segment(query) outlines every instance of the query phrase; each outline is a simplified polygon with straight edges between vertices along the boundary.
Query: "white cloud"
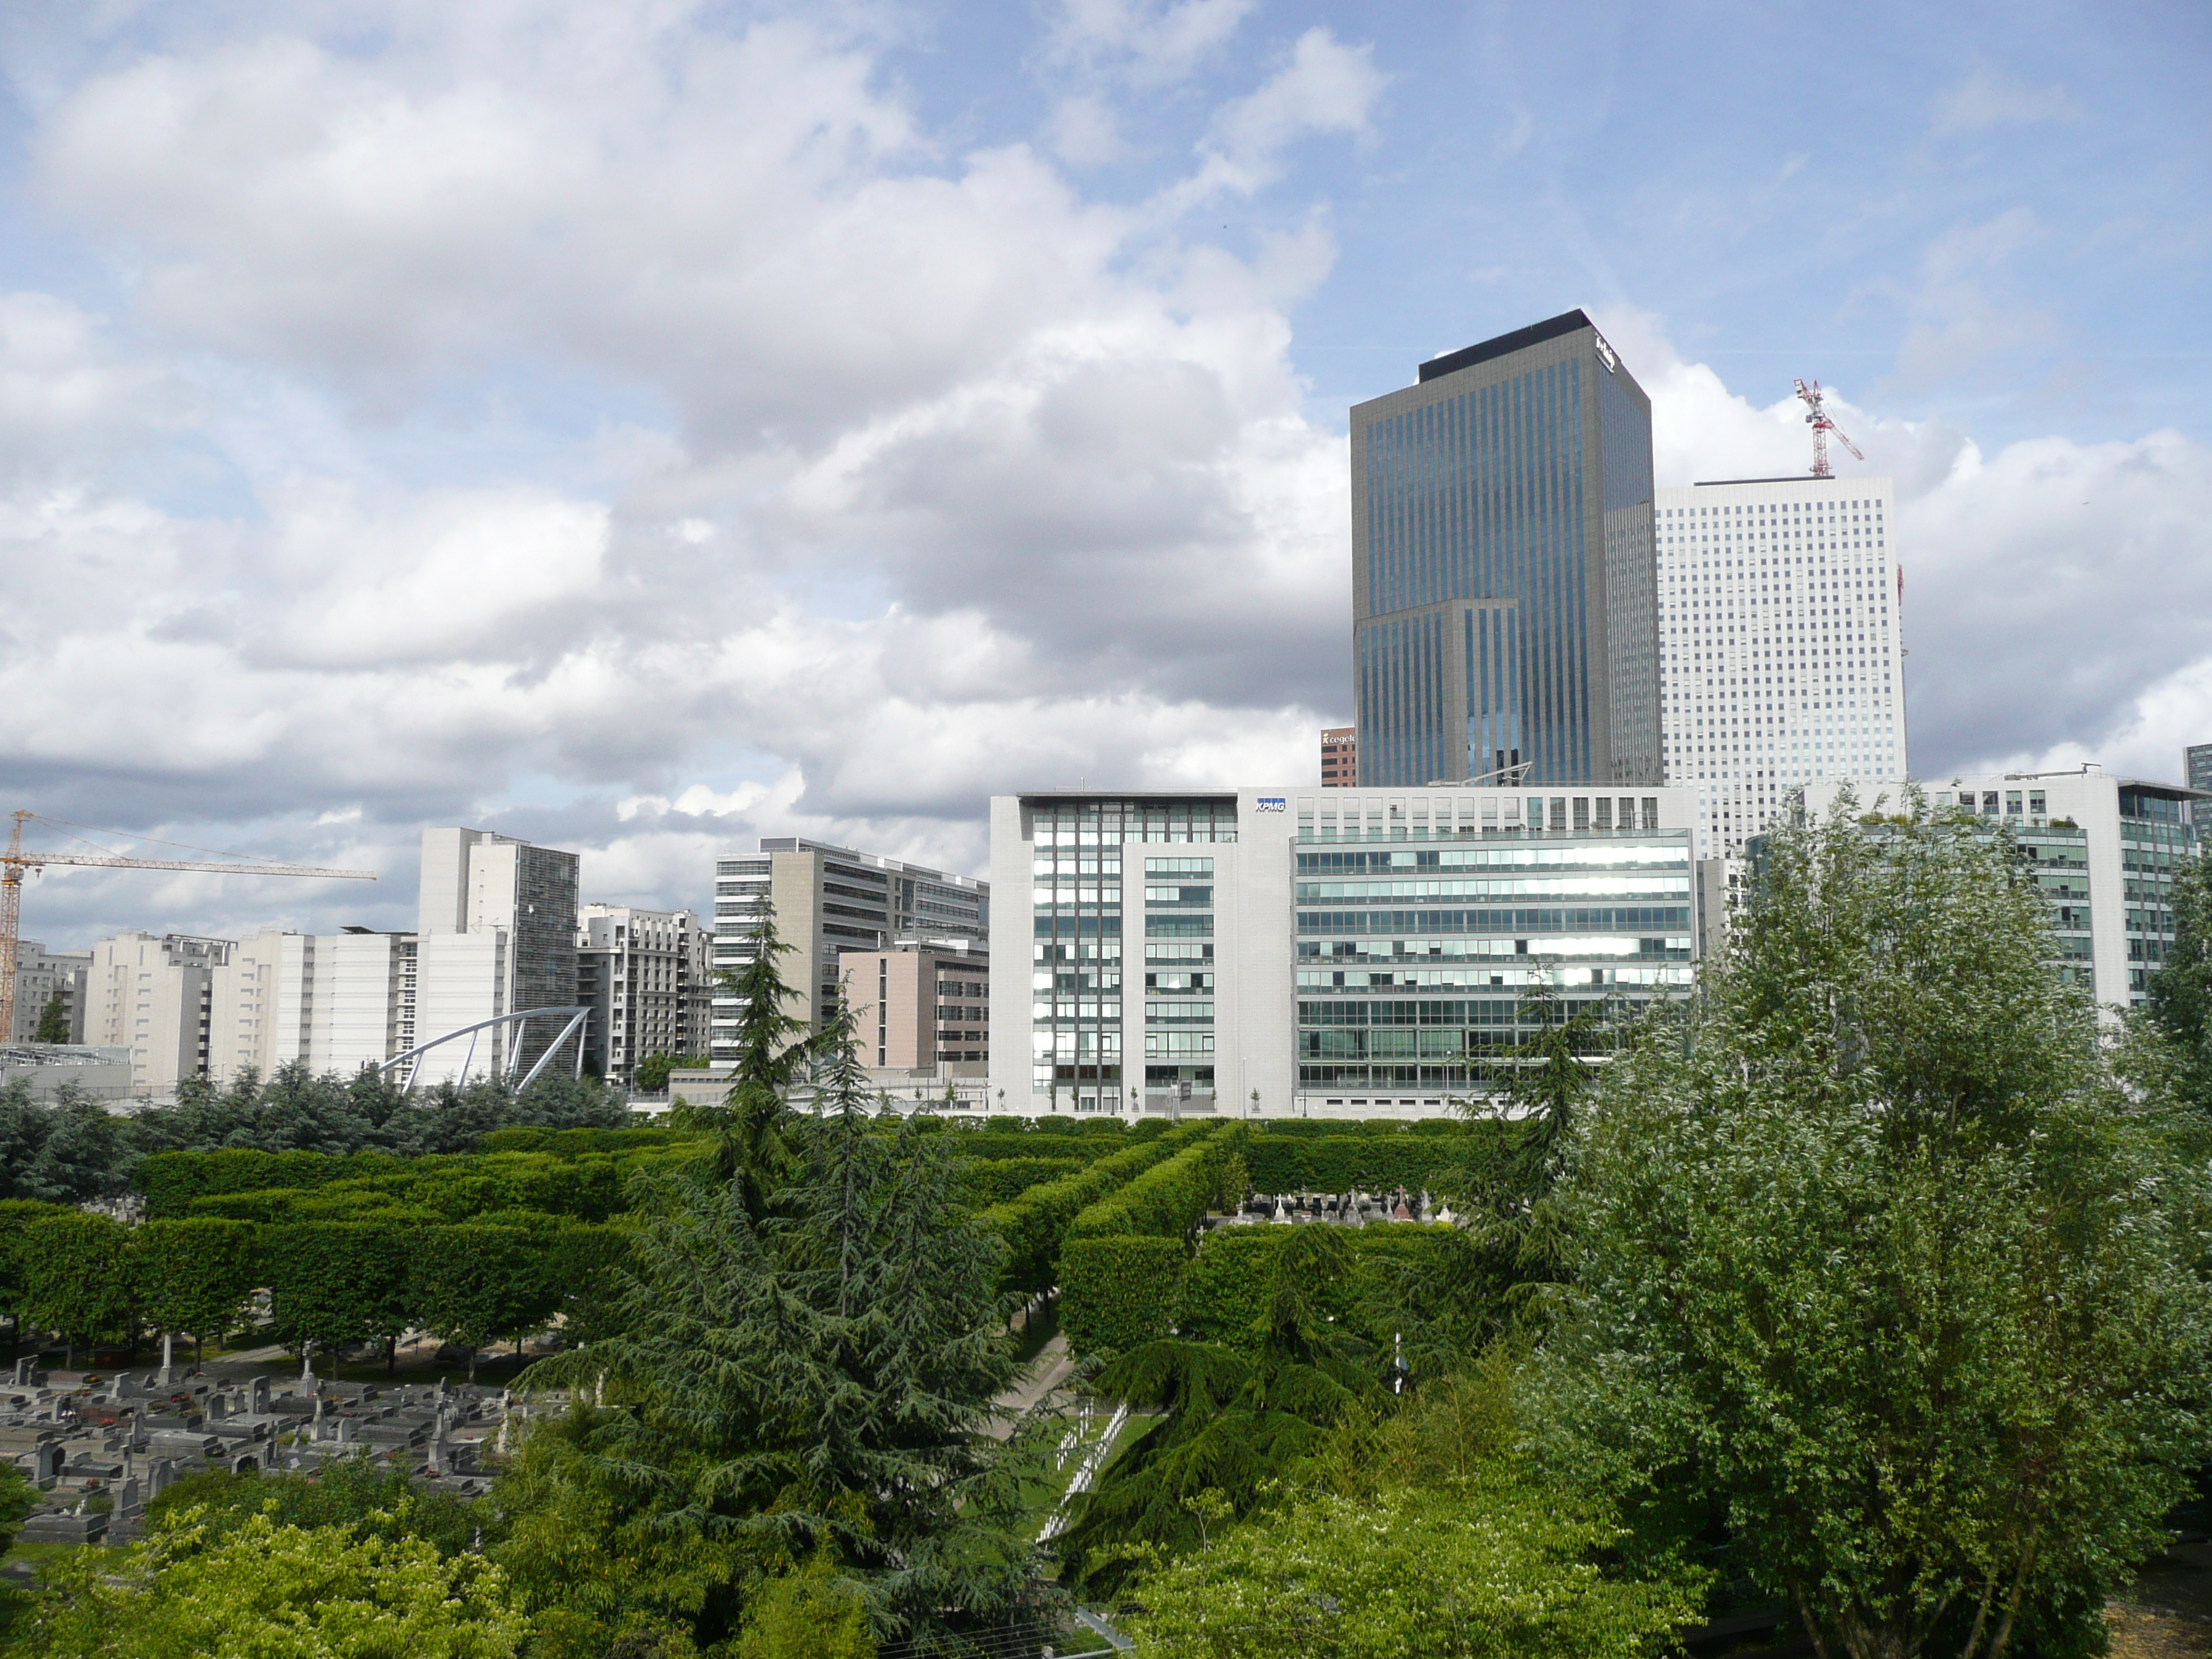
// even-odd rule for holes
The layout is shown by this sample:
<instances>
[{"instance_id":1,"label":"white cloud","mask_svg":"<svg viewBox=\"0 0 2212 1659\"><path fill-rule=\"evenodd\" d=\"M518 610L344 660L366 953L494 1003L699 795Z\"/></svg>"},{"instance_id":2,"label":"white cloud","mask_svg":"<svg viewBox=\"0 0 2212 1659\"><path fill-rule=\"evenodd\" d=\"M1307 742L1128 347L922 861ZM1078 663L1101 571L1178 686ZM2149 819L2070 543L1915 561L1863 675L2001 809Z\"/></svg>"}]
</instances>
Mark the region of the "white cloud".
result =
<instances>
[{"instance_id":1,"label":"white cloud","mask_svg":"<svg viewBox=\"0 0 2212 1659\"><path fill-rule=\"evenodd\" d=\"M1064 0L1048 37L1048 53L1053 59L1116 71L1138 86L1153 86L1184 80L1224 46L1253 9L1256 0Z\"/></svg>"},{"instance_id":2,"label":"white cloud","mask_svg":"<svg viewBox=\"0 0 2212 1659\"><path fill-rule=\"evenodd\" d=\"M1937 132L1978 131L1996 126L2072 121L2079 118L2081 111L2061 84L2037 88L1985 70L1978 70L1936 99L1932 124Z\"/></svg>"}]
</instances>

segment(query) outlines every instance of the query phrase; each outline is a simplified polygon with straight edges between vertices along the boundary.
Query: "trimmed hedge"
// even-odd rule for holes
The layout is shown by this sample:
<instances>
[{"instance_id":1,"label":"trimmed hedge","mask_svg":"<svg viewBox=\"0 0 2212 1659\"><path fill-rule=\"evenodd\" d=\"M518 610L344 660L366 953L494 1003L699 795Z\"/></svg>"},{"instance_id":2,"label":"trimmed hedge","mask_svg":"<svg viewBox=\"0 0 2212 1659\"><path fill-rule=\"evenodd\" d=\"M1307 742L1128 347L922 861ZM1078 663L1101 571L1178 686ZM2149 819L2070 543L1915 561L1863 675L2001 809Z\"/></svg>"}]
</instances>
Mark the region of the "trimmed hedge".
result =
<instances>
[{"instance_id":1,"label":"trimmed hedge","mask_svg":"<svg viewBox=\"0 0 2212 1659\"><path fill-rule=\"evenodd\" d=\"M1218 1228L1203 1236L1194 1255L1177 1239L1138 1237L1070 1239L1061 1257L1061 1324L1079 1356L1118 1350L1176 1329L1185 1337L1247 1350L1255 1344L1273 1287L1279 1252L1295 1233L1294 1228L1255 1224ZM1400 1266L1443 1247L1452 1230L1438 1225L1371 1224L1364 1228L1336 1230L1351 1252L1350 1277L1323 1298L1333 1315L1381 1347L1392 1337L1380 1312Z\"/></svg>"},{"instance_id":2,"label":"trimmed hedge","mask_svg":"<svg viewBox=\"0 0 2212 1659\"><path fill-rule=\"evenodd\" d=\"M1005 1239L1010 1250L1002 1280L1005 1288L1034 1293L1049 1289L1055 1281L1055 1267L1069 1224L1086 1208L1212 1129L1213 1124L1187 1124L1104 1158L1079 1171L1027 1190L1016 1199L984 1211L982 1219Z\"/></svg>"},{"instance_id":3,"label":"trimmed hedge","mask_svg":"<svg viewBox=\"0 0 2212 1659\"><path fill-rule=\"evenodd\" d=\"M1002 1204L1014 1200L1029 1188L1079 1172L1090 1161L1080 1158L1020 1157L976 1161L969 1167L965 1176L973 1201L982 1206Z\"/></svg>"},{"instance_id":4,"label":"trimmed hedge","mask_svg":"<svg viewBox=\"0 0 2212 1659\"><path fill-rule=\"evenodd\" d=\"M1180 1303L1189 1258L1181 1237L1119 1236L1069 1239L1059 1261L1062 1287L1058 1316L1073 1352L1085 1355L1123 1350L1169 1333Z\"/></svg>"},{"instance_id":5,"label":"trimmed hedge","mask_svg":"<svg viewBox=\"0 0 2212 1659\"><path fill-rule=\"evenodd\" d=\"M1072 1220L1066 1235L1070 1240L1116 1235L1151 1235L1182 1240L1201 1222L1216 1199L1225 1160L1239 1151L1249 1138L1243 1124L1231 1121L1142 1173L1123 1187L1092 1203Z\"/></svg>"}]
</instances>

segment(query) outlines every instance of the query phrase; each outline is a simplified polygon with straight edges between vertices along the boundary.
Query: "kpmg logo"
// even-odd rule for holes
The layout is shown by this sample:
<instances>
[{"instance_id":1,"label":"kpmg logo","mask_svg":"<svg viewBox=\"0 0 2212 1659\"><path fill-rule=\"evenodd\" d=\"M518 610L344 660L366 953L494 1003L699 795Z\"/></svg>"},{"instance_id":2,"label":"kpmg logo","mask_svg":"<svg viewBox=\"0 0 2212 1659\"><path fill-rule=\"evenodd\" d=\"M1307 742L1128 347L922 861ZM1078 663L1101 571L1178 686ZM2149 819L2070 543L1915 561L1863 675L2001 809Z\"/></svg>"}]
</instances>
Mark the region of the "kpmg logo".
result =
<instances>
[{"instance_id":1,"label":"kpmg logo","mask_svg":"<svg viewBox=\"0 0 2212 1659\"><path fill-rule=\"evenodd\" d=\"M1287 811L1287 799L1284 797L1256 797L1255 803L1255 811L1261 812L1284 812Z\"/></svg>"}]
</instances>

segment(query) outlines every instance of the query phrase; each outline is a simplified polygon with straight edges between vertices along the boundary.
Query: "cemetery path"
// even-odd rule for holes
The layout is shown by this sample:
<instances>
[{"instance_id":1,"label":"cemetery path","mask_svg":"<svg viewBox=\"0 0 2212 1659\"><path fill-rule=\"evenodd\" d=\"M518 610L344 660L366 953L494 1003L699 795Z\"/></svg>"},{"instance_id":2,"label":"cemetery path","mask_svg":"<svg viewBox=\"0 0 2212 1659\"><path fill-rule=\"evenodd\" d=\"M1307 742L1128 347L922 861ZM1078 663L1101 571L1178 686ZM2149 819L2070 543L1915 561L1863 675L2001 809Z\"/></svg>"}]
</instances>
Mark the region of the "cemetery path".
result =
<instances>
[{"instance_id":1,"label":"cemetery path","mask_svg":"<svg viewBox=\"0 0 2212 1659\"><path fill-rule=\"evenodd\" d=\"M988 1431L994 1437L1003 1439L1010 1437L1013 1420L1029 1411L1064 1382L1076 1364L1064 1334L1056 1334L1040 1351L1022 1380L993 1401L1003 1414Z\"/></svg>"}]
</instances>

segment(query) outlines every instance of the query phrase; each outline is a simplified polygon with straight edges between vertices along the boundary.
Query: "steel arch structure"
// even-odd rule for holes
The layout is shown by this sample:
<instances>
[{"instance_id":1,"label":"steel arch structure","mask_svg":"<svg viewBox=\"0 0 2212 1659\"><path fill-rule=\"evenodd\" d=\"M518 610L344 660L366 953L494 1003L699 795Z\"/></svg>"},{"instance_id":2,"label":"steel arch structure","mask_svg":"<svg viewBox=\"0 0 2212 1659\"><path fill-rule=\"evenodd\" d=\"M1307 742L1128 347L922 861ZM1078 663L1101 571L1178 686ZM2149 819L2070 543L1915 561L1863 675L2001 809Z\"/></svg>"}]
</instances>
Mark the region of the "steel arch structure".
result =
<instances>
[{"instance_id":1,"label":"steel arch structure","mask_svg":"<svg viewBox=\"0 0 2212 1659\"><path fill-rule=\"evenodd\" d=\"M423 1054L466 1036L471 1042L460 1073L465 1081L475 1053L477 1036L488 1030L511 1024L522 1026L533 1018L568 1017L566 1024L529 1072L516 1083L513 1074L520 1066L519 1051L508 1068L508 1079L515 1088L526 1088L542 1073L561 1046L573 1036L576 1039L574 1076L580 1077L584 1054L583 1031L592 1007L586 1006L542 1008L513 1012L459 1028L420 1044L377 1067L380 1074L387 1074L405 1065L408 1068L404 1092L412 1092Z\"/></svg>"}]
</instances>

